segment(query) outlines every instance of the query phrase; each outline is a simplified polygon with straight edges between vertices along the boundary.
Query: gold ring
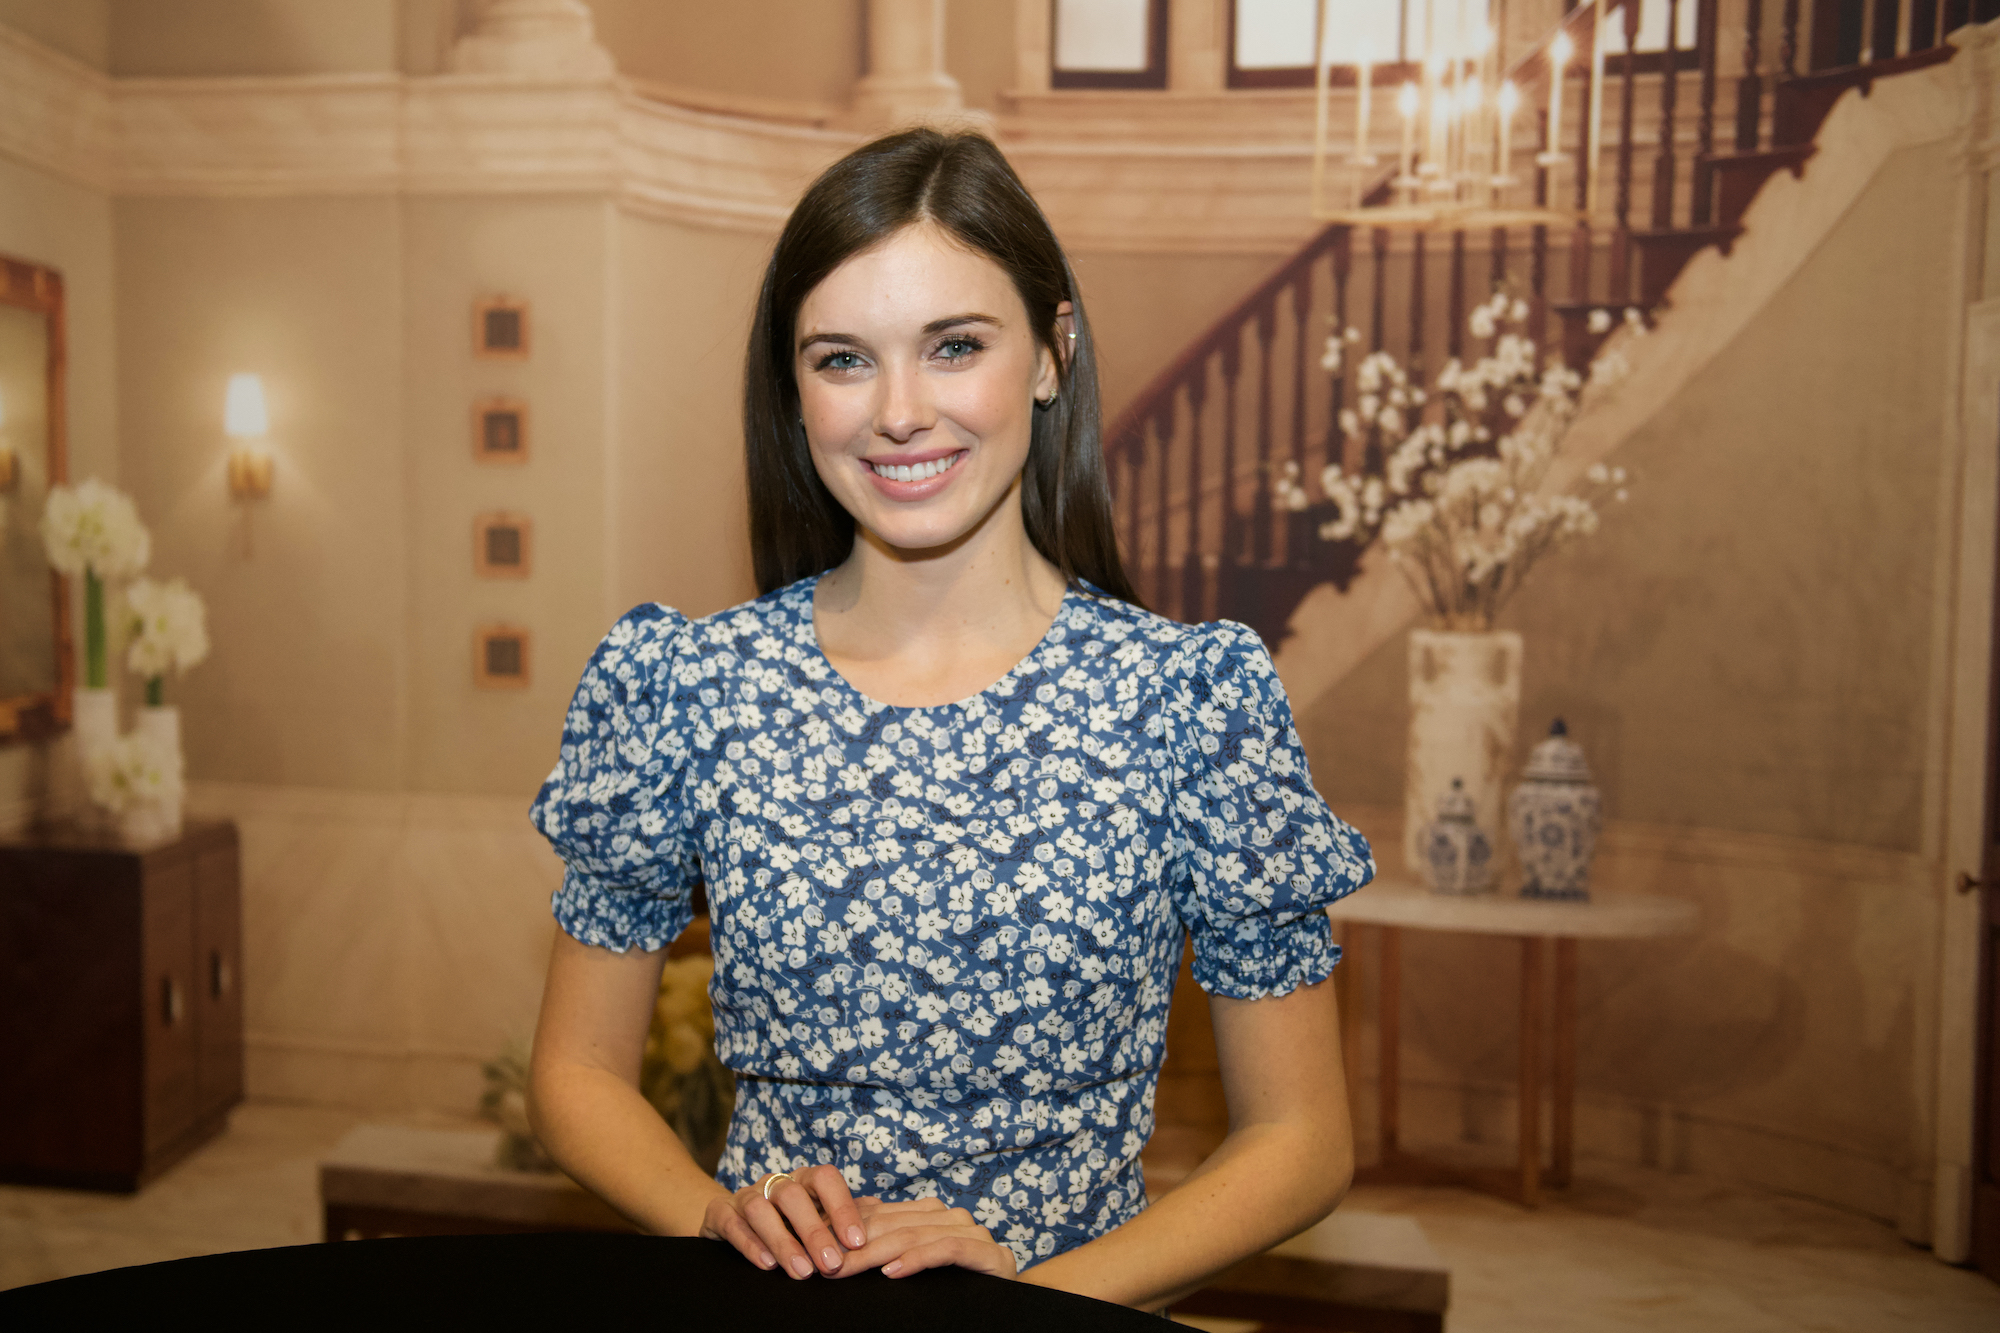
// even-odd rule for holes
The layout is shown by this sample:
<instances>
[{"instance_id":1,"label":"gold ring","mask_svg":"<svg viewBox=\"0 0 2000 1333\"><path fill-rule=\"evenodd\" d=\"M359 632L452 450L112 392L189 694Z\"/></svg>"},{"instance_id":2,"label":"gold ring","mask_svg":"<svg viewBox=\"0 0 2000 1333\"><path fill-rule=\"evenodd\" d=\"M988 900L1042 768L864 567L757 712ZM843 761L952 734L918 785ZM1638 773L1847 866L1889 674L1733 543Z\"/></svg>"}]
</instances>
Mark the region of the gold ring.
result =
<instances>
[{"instance_id":1,"label":"gold ring","mask_svg":"<svg viewBox=\"0 0 2000 1333\"><path fill-rule=\"evenodd\" d=\"M785 1172L775 1172L767 1176L762 1185L761 1193L765 1200L769 1202L772 1185L780 1179L797 1183L795 1177Z\"/></svg>"}]
</instances>

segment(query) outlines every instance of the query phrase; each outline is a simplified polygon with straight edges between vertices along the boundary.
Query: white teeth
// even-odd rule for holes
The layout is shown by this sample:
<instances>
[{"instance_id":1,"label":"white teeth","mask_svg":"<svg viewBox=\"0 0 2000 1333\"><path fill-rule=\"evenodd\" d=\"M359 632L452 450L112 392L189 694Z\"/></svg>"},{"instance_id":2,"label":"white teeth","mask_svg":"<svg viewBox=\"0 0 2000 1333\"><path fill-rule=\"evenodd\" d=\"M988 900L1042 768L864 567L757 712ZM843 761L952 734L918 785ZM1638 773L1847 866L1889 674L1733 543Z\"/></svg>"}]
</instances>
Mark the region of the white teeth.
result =
<instances>
[{"instance_id":1,"label":"white teeth","mask_svg":"<svg viewBox=\"0 0 2000 1333\"><path fill-rule=\"evenodd\" d=\"M868 464L877 474L885 478L900 481L925 480L938 475L953 467L961 455L953 454L943 458L916 465L900 465L872 463Z\"/></svg>"}]
</instances>

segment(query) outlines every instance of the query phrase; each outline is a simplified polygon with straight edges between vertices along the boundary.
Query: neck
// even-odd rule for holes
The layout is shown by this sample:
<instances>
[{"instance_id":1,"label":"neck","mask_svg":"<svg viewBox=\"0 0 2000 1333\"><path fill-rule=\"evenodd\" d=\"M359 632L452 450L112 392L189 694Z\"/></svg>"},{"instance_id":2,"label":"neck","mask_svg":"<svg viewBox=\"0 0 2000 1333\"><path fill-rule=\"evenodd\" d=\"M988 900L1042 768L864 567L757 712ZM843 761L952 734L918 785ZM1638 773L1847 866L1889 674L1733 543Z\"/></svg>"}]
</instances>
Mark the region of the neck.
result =
<instances>
[{"instance_id":1,"label":"neck","mask_svg":"<svg viewBox=\"0 0 2000 1333\"><path fill-rule=\"evenodd\" d=\"M897 683L916 694L941 693L955 699L985 686L991 680L966 681L990 670L994 678L1033 648L1045 633L1061 603L1065 585L1059 571L1033 548L1021 520L1018 481L985 520L951 546L919 551L893 548L866 531L858 533L850 558L821 578L815 596L815 623L823 651L842 669L880 663L896 680L877 680L881 688Z\"/></svg>"}]
</instances>

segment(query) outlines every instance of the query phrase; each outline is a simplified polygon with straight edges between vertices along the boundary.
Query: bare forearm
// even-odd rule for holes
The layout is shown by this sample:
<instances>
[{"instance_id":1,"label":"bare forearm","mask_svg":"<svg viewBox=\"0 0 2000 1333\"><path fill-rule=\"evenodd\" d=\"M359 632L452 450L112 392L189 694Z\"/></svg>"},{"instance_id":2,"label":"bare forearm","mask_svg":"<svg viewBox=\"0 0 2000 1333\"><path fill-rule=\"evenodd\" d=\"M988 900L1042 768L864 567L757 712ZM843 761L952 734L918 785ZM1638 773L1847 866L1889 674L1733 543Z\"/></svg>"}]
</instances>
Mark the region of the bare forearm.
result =
<instances>
[{"instance_id":1,"label":"bare forearm","mask_svg":"<svg viewBox=\"0 0 2000 1333\"><path fill-rule=\"evenodd\" d=\"M1023 1280L1138 1308L1154 1309L1197 1289L1210 1276L1307 1228L1331 1211L1346 1191L1352 1176L1352 1151L1346 1135L1310 1125L1261 1124L1234 1131L1194 1173L1133 1220L1080 1247L1026 1271Z\"/></svg>"},{"instance_id":2,"label":"bare forearm","mask_svg":"<svg viewBox=\"0 0 2000 1333\"><path fill-rule=\"evenodd\" d=\"M565 1172L647 1231L659 1235L697 1235L710 1200L728 1192L699 1167L673 1132L633 1086L609 1071L582 1065L552 1069L536 1068L531 1083L531 1116L537 1135L550 1155Z\"/></svg>"}]
</instances>

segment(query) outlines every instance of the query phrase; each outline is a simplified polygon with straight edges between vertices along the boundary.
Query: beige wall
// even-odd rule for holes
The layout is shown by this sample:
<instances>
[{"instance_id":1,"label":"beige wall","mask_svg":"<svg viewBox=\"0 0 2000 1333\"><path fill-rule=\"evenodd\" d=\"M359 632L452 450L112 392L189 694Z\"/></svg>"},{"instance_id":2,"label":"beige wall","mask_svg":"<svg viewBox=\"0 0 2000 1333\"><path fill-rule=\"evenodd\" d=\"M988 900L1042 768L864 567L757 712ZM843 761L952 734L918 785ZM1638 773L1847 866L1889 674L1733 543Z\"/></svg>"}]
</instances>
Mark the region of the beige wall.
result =
<instances>
[{"instance_id":1,"label":"beige wall","mask_svg":"<svg viewBox=\"0 0 2000 1333\"><path fill-rule=\"evenodd\" d=\"M108 69L110 44L110 0L0 0L0 24L13 28L67 56L99 70Z\"/></svg>"},{"instance_id":2,"label":"beige wall","mask_svg":"<svg viewBox=\"0 0 2000 1333\"><path fill-rule=\"evenodd\" d=\"M1232 254L1139 254L1093 251L1070 254L1098 346L1101 386L1107 422L1189 343L1238 302L1282 261L1278 256Z\"/></svg>"},{"instance_id":3,"label":"beige wall","mask_svg":"<svg viewBox=\"0 0 2000 1333\"><path fill-rule=\"evenodd\" d=\"M405 525L399 216L396 200L381 199L243 200L129 199L118 202L119 331L134 353L121 361L122 474L154 533L153 574L185 576L207 599L215 655L170 688L185 712L187 753L193 777L339 788L394 788L404 780L410 655L405 626L409 563ZM224 385L238 371L264 377L276 474L270 499L246 508L231 505L225 483L227 444L220 428Z\"/></svg>"},{"instance_id":4,"label":"beige wall","mask_svg":"<svg viewBox=\"0 0 2000 1333\"><path fill-rule=\"evenodd\" d=\"M805 5L792 0L733 0L726 5L650 0L588 0L595 17L597 38L612 54L621 73L638 78L737 95L844 105L864 68L863 0L817 0ZM743 41L744 33L757 33L756 41Z\"/></svg>"},{"instance_id":5,"label":"beige wall","mask_svg":"<svg viewBox=\"0 0 2000 1333\"><path fill-rule=\"evenodd\" d=\"M744 352L754 301L774 236L708 230L620 214L616 221L617 271L612 288L616 443L607 494L610 545L607 613L616 615L643 601L658 601L701 616L754 596L743 484L740 401Z\"/></svg>"},{"instance_id":6,"label":"beige wall","mask_svg":"<svg viewBox=\"0 0 2000 1333\"><path fill-rule=\"evenodd\" d=\"M170 0L109 0L108 66L114 75L180 77L390 72L398 69L401 25L395 0Z\"/></svg>"},{"instance_id":7,"label":"beige wall","mask_svg":"<svg viewBox=\"0 0 2000 1333\"><path fill-rule=\"evenodd\" d=\"M1614 823L1598 886L1692 898L1705 913L1696 938L1583 947L1581 1080L1586 1148L1765 1181L1904 1220L1922 1215L1932 992L1937 917L1923 824L1940 590L1935 586L1951 290L1952 187L1943 143L1898 154L1780 296L1615 458L1634 475L1631 505L1613 510L1588 545L1542 569L1505 620L1526 637L1522 751L1555 714L1566 717L1592 760ZM1497 942L1417 935L1406 950L1408 1072L1430 1090L1434 1131L1454 1133L1481 1120L1498 1138L1498 1094L1511 1078L1515 951ZM1378 820L1389 862L1397 862L1407 679L1398 638L1318 700L1301 701L1301 724L1319 785L1334 805Z\"/></svg>"}]
</instances>

